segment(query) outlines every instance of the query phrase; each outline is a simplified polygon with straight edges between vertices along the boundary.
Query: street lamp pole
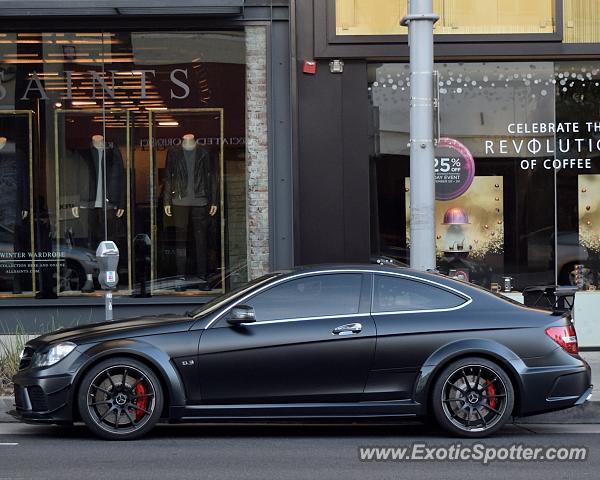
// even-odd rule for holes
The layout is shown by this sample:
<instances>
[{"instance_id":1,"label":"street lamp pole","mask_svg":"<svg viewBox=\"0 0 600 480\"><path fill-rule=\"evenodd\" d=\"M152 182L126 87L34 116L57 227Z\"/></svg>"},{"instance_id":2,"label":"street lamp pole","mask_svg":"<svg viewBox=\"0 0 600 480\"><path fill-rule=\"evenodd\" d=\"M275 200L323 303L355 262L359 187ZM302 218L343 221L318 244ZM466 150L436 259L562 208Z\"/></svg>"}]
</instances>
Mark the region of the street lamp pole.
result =
<instances>
[{"instance_id":1,"label":"street lamp pole","mask_svg":"<svg viewBox=\"0 0 600 480\"><path fill-rule=\"evenodd\" d=\"M410 244L410 267L420 270L436 269L435 236L435 193L434 152L433 55L433 24L440 18L433 13L432 0L409 0L408 15L402 18L401 25L408 26L410 55Z\"/></svg>"}]
</instances>

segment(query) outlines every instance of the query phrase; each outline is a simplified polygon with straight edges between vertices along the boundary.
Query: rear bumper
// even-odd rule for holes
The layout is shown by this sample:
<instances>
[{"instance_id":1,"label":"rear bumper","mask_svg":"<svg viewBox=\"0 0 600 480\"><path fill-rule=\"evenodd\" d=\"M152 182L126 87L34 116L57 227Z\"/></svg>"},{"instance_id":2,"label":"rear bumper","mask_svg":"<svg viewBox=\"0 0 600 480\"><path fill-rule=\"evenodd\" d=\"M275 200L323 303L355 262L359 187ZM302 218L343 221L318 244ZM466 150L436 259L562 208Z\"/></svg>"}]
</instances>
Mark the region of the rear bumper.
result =
<instances>
[{"instance_id":1,"label":"rear bumper","mask_svg":"<svg viewBox=\"0 0 600 480\"><path fill-rule=\"evenodd\" d=\"M591 375L591 370L588 364L582 359L571 357L572 365L561 367L545 367L527 368L521 375L522 382L520 408L516 415L520 416L526 416L559 410L583 404L591 399L592 390Z\"/></svg>"},{"instance_id":2,"label":"rear bumper","mask_svg":"<svg viewBox=\"0 0 600 480\"><path fill-rule=\"evenodd\" d=\"M590 385L590 386L581 396L575 404L576 406L581 405L589 401L592 399L593 385Z\"/></svg>"}]
</instances>

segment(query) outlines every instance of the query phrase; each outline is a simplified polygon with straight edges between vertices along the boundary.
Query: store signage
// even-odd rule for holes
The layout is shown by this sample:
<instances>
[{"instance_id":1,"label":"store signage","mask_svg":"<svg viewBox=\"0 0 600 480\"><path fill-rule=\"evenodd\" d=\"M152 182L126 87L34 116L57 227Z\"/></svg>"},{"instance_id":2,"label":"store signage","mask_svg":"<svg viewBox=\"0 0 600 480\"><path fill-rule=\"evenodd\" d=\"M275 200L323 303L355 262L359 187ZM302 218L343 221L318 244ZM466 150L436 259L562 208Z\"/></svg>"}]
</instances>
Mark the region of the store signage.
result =
<instances>
[{"instance_id":1,"label":"store signage","mask_svg":"<svg viewBox=\"0 0 600 480\"><path fill-rule=\"evenodd\" d=\"M475 164L473 156L466 146L454 139L450 138L440 138L435 150L435 187L437 200L452 200L462 195L468 190L472 183L475 175Z\"/></svg>"},{"instance_id":2,"label":"store signage","mask_svg":"<svg viewBox=\"0 0 600 480\"><path fill-rule=\"evenodd\" d=\"M124 72L112 70L103 75L99 71L90 70L86 72L77 72L66 69L62 74L62 79L64 83L64 99L74 99L73 92L76 88L74 84L76 75L78 81L82 79L77 75L85 74L91 82L92 86L91 93L91 98L96 99L105 95L113 100L119 88L119 80L125 80L133 78L139 79L140 99L147 99L149 81L158 74L156 70L137 70ZM188 82L188 69L177 68L169 72L169 78L172 85L170 92L170 99L184 99L188 97L191 91ZM21 100L29 100L33 98L40 98L48 101L48 95L44 86L45 75L34 71L29 76ZM0 101L7 96L7 88L1 83L4 79L4 72L0 70Z\"/></svg>"},{"instance_id":3,"label":"store signage","mask_svg":"<svg viewBox=\"0 0 600 480\"><path fill-rule=\"evenodd\" d=\"M34 252L28 251L4 251L0 250L0 276L9 275L31 274L33 265L35 261L35 273L39 273L41 268L56 268L57 262L60 268L64 267L67 254L63 251L58 252L52 251L38 251Z\"/></svg>"},{"instance_id":4,"label":"store signage","mask_svg":"<svg viewBox=\"0 0 600 480\"><path fill-rule=\"evenodd\" d=\"M173 137L171 138L154 138L150 140L146 139L141 139L139 142L139 146L144 149L147 149L151 144L155 147L160 149L163 148L167 148L175 146L180 146L182 143L182 137ZM198 146L219 146L221 143L221 137L200 137L195 139ZM245 145L245 137L223 137L223 146L241 146Z\"/></svg>"},{"instance_id":5,"label":"store signage","mask_svg":"<svg viewBox=\"0 0 600 480\"><path fill-rule=\"evenodd\" d=\"M524 170L532 170L540 167L546 170L556 170L569 169L588 170L592 168L591 158L600 152L600 122L565 122L561 123L512 123L507 126L507 139L484 140L484 147L485 155L496 157L503 156L520 157L520 168Z\"/></svg>"}]
</instances>

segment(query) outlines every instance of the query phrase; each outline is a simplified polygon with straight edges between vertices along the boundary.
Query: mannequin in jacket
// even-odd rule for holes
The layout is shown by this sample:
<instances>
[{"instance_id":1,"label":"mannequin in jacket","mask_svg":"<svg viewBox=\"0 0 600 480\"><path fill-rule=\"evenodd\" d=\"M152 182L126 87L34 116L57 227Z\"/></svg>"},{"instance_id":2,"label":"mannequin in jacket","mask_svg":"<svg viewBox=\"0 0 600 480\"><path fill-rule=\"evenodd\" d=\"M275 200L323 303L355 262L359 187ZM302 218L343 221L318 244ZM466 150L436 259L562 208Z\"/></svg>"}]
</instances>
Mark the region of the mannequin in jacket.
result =
<instances>
[{"instance_id":1,"label":"mannequin in jacket","mask_svg":"<svg viewBox=\"0 0 600 480\"><path fill-rule=\"evenodd\" d=\"M30 249L29 234L29 225L27 221L29 214L29 170L27 158L13 143L8 146L8 138L0 135L0 168L5 176L12 177L3 192L9 202L1 206L3 211L4 223L13 227L13 252L22 253ZM31 275L23 272L25 262L17 260L15 266L19 264L18 273L12 274L13 293L18 294L22 293L21 284Z\"/></svg>"},{"instance_id":2,"label":"mannequin in jacket","mask_svg":"<svg viewBox=\"0 0 600 480\"><path fill-rule=\"evenodd\" d=\"M167 153L166 164L166 173L164 193L164 211L167 216L173 217L176 231L177 253L177 274L185 277L188 252L187 247L188 229L192 229L195 246L196 262L195 266L196 274L204 283L207 279L208 269L208 219L218 213L216 185L208 151L198 146L194 134L188 133L183 136L181 146L172 147Z\"/></svg>"},{"instance_id":3,"label":"mannequin in jacket","mask_svg":"<svg viewBox=\"0 0 600 480\"><path fill-rule=\"evenodd\" d=\"M125 212L126 196L125 171L119 147L108 145L102 135L98 134L92 136L90 145L87 149L79 150L75 156L76 171L71 180L75 185L71 185L71 189L76 192L79 200L78 204L71 208L73 217L80 220L87 243L86 247L95 252L99 243L104 239L104 216L106 207L108 234L109 239L114 240L121 249L122 230L126 227L120 222ZM81 291L90 292L94 290L92 278L89 274ZM106 176L106 185L103 184Z\"/></svg>"},{"instance_id":4,"label":"mannequin in jacket","mask_svg":"<svg viewBox=\"0 0 600 480\"><path fill-rule=\"evenodd\" d=\"M98 134L93 136L91 142L92 146L92 150L100 159L106 153L106 145L104 137ZM100 171L98 169L95 173L96 184L97 188L95 197L94 208L103 208L103 204L101 196L103 179L99 175ZM116 217L121 218L125 212L123 202L117 202ZM123 168L121 156L118 148L114 150L118 157L116 162L121 164L116 166L121 168ZM75 218L79 218L79 213L80 207L75 205L72 209L72 213ZM110 180L107 177L107 182Z\"/></svg>"},{"instance_id":5,"label":"mannequin in jacket","mask_svg":"<svg viewBox=\"0 0 600 480\"><path fill-rule=\"evenodd\" d=\"M28 179L24 175L20 174L25 166L20 163L17 166L18 177L17 180L17 187L18 193L21 192L20 198L16 199L18 203L17 207L21 216L21 220L25 220L29 214L28 205L29 201L28 194ZM8 141L7 137L0 136L0 156L2 155ZM19 162L23 162L27 159L21 157L18 153L15 153L16 160Z\"/></svg>"}]
</instances>

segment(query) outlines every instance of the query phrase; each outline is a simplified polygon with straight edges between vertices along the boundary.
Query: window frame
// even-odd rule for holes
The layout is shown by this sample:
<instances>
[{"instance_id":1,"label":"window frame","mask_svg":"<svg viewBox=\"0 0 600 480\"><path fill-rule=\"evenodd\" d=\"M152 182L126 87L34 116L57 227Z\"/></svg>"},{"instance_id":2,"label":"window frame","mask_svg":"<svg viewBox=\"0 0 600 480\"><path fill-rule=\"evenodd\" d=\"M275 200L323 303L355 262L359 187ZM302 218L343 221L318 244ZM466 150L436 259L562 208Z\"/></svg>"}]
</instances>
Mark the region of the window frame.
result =
<instances>
[{"instance_id":1,"label":"window frame","mask_svg":"<svg viewBox=\"0 0 600 480\"><path fill-rule=\"evenodd\" d=\"M234 308L239 305L243 305L255 296L279 285L285 283L306 277L315 276L347 274L361 275L361 285L358 312L353 314L343 314L302 317L290 319L259 321L253 322L248 325L255 325L277 323L286 323L290 322L345 317L350 318L370 316L373 280L368 278L372 271L354 270L350 269L346 270L340 270L303 272L281 278L260 287L253 291L246 294L221 310L203 329L229 327L231 326L226 323L228 313Z\"/></svg>"},{"instance_id":2,"label":"window frame","mask_svg":"<svg viewBox=\"0 0 600 480\"><path fill-rule=\"evenodd\" d=\"M387 272L375 272L372 274L371 297L370 311L372 316L407 314L414 314L440 312L453 311L461 309L472 303L473 299L465 293L442 284L413 276L407 275L399 275ZM407 310L375 311L375 282L378 275L380 276L397 277L408 282L419 283L433 288L437 288L464 300L462 303L454 307L450 307L427 309L426 308L420 309Z\"/></svg>"},{"instance_id":3,"label":"window frame","mask_svg":"<svg viewBox=\"0 0 600 480\"><path fill-rule=\"evenodd\" d=\"M482 34L434 34L434 43L458 43L511 41L526 42L530 41L559 42L563 40L563 0L554 0L555 24L555 31L550 33L518 33ZM336 35L336 15L335 0L328 0L324 2L316 2L315 14L324 13L327 20L327 37L329 43L340 44L373 43L408 43L408 35ZM326 7L324 12L318 11Z\"/></svg>"},{"instance_id":4,"label":"window frame","mask_svg":"<svg viewBox=\"0 0 600 480\"><path fill-rule=\"evenodd\" d=\"M258 293L247 299L247 302L251 302L256 297L263 294L268 294L269 291L282 286L285 286L299 280L309 280L315 278L319 278L319 279L330 276L348 275L357 276L360 282L358 292L358 300L355 312L347 313L319 314L297 317L293 317L276 318L269 320L253 322L258 324L267 323L273 323L302 320L326 318L333 318L357 315L360 313L361 295L365 281L364 275L357 272L339 272L339 273L307 275L299 278L290 278L288 281L272 286L264 291Z\"/></svg>"},{"instance_id":5,"label":"window frame","mask_svg":"<svg viewBox=\"0 0 600 480\"><path fill-rule=\"evenodd\" d=\"M507 49L519 52L517 56L523 57L557 55L589 55L597 59L597 44L563 44L564 32L564 17L563 0L554 0L556 30L552 33L523 33L434 35L436 46L436 57L452 59L475 56L488 58L495 57L507 57ZM335 0L327 0L322 2L315 2L313 7L314 41L314 59L339 58L409 58L408 35L336 35Z\"/></svg>"}]
</instances>

